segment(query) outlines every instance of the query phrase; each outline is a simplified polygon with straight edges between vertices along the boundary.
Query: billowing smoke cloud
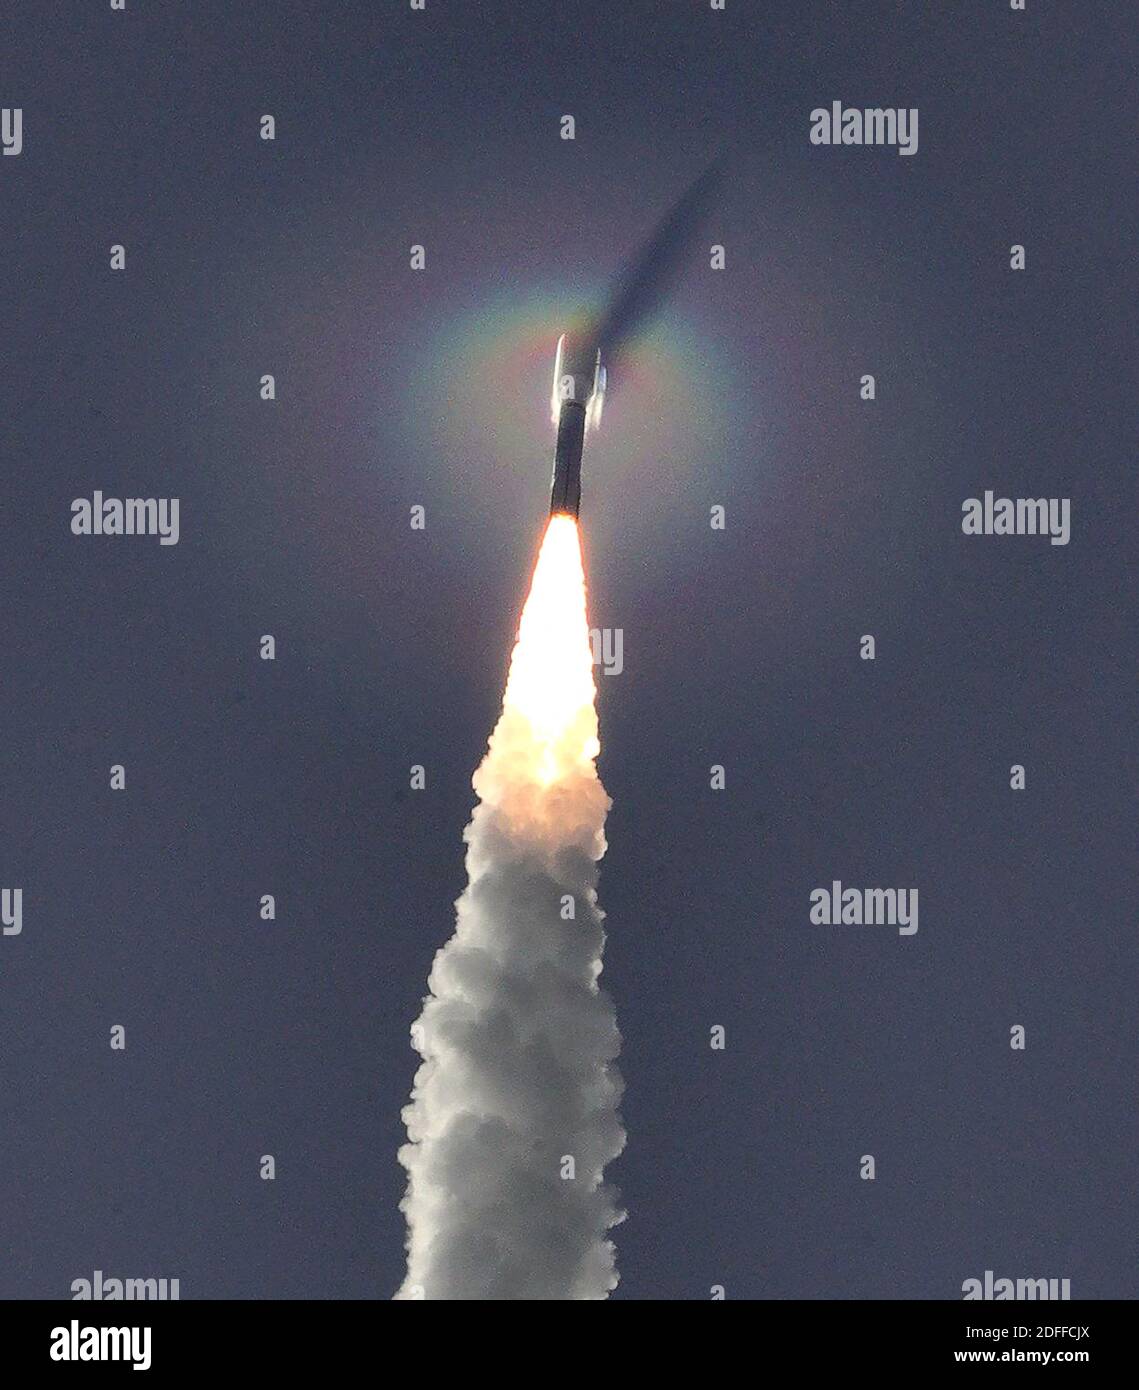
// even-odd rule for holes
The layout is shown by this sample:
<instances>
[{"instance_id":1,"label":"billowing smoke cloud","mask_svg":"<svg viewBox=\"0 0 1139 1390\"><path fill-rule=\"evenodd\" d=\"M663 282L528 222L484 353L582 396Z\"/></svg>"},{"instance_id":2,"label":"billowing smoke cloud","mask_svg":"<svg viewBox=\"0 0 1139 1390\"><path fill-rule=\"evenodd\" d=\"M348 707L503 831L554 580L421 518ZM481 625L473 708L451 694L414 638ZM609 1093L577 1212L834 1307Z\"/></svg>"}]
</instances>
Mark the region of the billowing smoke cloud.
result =
<instances>
[{"instance_id":1,"label":"billowing smoke cloud","mask_svg":"<svg viewBox=\"0 0 1139 1390\"><path fill-rule=\"evenodd\" d=\"M466 831L468 886L458 901L456 933L435 957L423 1012L411 1033L423 1058L404 1117L410 1139L398 1155L410 1178L402 1206L408 1221L408 1272L397 1299L602 1300L618 1283L609 1229L621 1219L614 1191L602 1181L604 1166L621 1152L625 1137L617 1110L622 1084L613 1064L620 1044L612 1002L597 986L605 934L595 892L609 800L597 774L598 730L579 535L572 517L551 518L520 625L501 716L473 782L479 801Z\"/></svg>"}]
</instances>

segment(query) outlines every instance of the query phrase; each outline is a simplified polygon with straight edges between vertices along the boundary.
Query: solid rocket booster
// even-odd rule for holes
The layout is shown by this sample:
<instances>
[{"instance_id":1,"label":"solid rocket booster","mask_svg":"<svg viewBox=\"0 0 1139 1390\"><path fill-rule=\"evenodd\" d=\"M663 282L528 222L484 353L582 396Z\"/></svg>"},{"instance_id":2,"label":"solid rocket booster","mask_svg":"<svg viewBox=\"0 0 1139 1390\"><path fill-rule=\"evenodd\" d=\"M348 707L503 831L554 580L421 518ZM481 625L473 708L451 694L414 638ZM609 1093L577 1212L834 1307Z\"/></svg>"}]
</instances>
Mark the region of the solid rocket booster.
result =
<instances>
[{"instance_id":1,"label":"solid rocket booster","mask_svg":"<svg viewBox=\"0 0 1139 1390\"><path fill-rule=\"evenodd\" d=\"M553 421L557 427L550 501L550 515L565 514L578 517L580 504L582 455L586 435L590 428L596 428L600 420L607 374L601 363L600 349L592 353L587 346L572 346L563 333L557 346L551 404Z\"/></svg>"}]
</instances>

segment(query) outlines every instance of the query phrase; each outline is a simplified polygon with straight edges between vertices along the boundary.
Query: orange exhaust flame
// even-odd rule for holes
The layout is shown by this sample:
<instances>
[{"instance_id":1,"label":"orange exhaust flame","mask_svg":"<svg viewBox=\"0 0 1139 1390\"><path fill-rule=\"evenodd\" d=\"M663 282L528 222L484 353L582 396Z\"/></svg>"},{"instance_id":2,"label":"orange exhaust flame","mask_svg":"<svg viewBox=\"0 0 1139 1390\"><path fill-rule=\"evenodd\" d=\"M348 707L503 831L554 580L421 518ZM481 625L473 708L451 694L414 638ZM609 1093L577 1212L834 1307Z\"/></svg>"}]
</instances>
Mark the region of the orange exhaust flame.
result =
<instances>
[{"instance_id":1,"label":"orange exhaust flame","mask_svg":"<svg viewBox=\"0 0 1139 1390\"><path fill-rule=\"evenodd\" d=\"M576 519L556 514L549 522L522 615L503 702L503 714L490 741L490 754L476 778L476 789L483 800L500 798L486 795L482 783L485 771L493 778L499 758L509 760L512 784L548 789L586 772L592 775L592 764L600 750L581 543Z\"/></svg>"}]
</instances>

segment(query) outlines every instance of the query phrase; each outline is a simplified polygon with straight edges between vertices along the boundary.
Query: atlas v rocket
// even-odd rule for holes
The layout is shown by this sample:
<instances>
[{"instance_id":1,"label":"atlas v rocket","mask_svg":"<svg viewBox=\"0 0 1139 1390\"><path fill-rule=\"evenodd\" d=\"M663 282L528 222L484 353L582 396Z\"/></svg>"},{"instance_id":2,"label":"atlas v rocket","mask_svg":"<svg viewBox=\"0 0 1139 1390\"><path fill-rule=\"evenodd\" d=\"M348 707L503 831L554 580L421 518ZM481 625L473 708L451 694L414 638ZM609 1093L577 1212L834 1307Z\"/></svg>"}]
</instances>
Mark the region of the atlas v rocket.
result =
<instances>
[{"instance_id":1,"label":"atlas v rocket","mask_svg":"<svg viewBox=\"0 0 1139 1390\"><path fill-rule=\"evenodd\" d=\"M587 432L600 422L606 382L606 370L601 361L600 348L593 354L587 344L570 343L564 333L557 343L551 404L553 422L557 427L550 501L550 515L565 514L576 518L579 513L581 490L581 470L584 442Z\"/></svg>"},{"instance_id":2,"label":"atlas v rocket","mask_svg":"<svg viewBox=\"0 0 1139 1390\"><path fill-rule=\"evenodd\" d=\"M721 165L716 160L696 179L658 225L654 233L619 276L601 315L579 322L578 330L559 339L555 362L551 414L557 429L549 514L579 516L582 455L586 436L600 421L606 386L606 368L602 362L602 351L611 365L618 361L629 340L660 305L668 283L689 250L700 220L710 205L720 179Z\"/></svg>"}]
</instances>

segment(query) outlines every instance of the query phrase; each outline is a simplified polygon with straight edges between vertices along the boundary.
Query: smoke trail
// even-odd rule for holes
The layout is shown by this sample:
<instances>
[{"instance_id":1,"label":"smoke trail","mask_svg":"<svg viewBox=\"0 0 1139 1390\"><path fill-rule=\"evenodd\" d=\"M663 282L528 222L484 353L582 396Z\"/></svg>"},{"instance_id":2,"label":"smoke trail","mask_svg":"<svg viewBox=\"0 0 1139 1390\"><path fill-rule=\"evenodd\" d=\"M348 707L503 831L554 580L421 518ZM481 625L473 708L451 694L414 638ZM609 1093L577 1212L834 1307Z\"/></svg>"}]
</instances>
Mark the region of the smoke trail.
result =
<instances>
[{"instance_id":1,"label":"smoke trail","mask_svg":"<svg viewBox=\"0 0 1139 1390\"><path fill-rule=\"evenodd\" d=\"M620 1041L611 1000L597 985L605 936L595 891L609 800L597 774L598 728L580 541L574 519L558 515L549 522L512 657L502 713L473 782L479 800L466 831L468 886L458 901L456 933L436 956L413 1042L423 1058L404 1117L410 1139L398 1155L410 1178L402 1207L408 1222L408 1272L397 1299L603 1299L618 1283L608 1230L621 1219L614 1191L602 1182L603 1166L621 1152L625 1137L617 1110L622 1084L613 1063Z\"/></svg>"},{"instance_id":2,"label":"smoke trail","mask_svg":"<svg viewBox=\"0 0 1139 1390\"><path fill-rule=\"evenodd\" d=\"M658 225L653 234L621 272L610 293L608 302L588 337L601 348L603 360L611 367L618 362L628 343L659 308L674 274L693 244L700 225L712 205L722 177L722 163L718 160L711 163L688 188Z\"/></svg>"}]
</instances>

